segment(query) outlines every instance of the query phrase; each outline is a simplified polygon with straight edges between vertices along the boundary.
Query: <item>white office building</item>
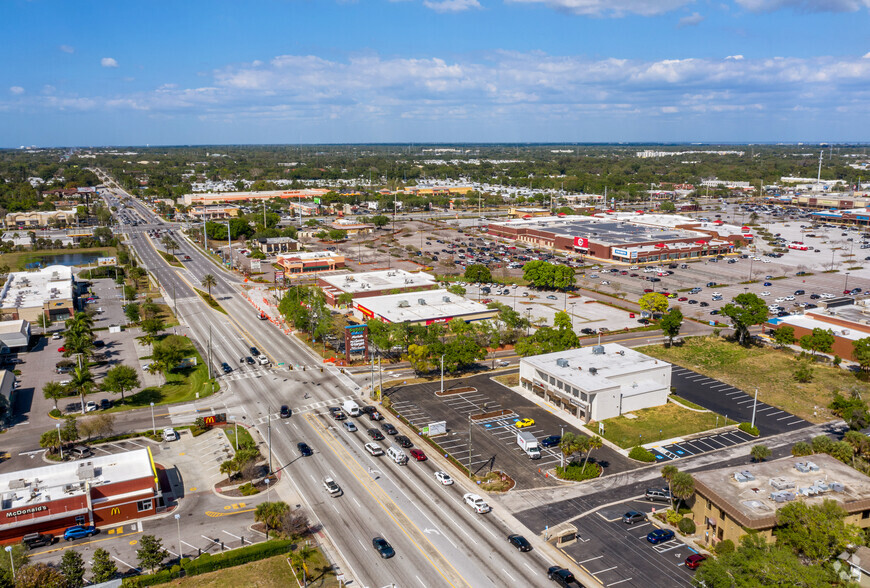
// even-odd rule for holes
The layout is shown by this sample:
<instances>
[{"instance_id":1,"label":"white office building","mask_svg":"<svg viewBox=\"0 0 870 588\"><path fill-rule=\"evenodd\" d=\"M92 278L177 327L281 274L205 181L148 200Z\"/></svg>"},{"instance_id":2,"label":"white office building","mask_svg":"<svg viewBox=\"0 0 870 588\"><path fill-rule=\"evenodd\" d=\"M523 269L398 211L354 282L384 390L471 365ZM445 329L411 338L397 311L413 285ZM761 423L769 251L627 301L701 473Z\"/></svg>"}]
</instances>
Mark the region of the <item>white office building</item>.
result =
<instances>
[{"instance_id":1,"label":"white office building","mask_svg":"<svg viewBox=\"0 0 870 588\"><path fill-rule=\"evenodd\" d=\"M665 404L670 393L672 364L651 357L615 343L611 343L524 358L520 362L520 385L559 408L587 422L600 421L633 411Z\"/></svg>"}]
</instances>

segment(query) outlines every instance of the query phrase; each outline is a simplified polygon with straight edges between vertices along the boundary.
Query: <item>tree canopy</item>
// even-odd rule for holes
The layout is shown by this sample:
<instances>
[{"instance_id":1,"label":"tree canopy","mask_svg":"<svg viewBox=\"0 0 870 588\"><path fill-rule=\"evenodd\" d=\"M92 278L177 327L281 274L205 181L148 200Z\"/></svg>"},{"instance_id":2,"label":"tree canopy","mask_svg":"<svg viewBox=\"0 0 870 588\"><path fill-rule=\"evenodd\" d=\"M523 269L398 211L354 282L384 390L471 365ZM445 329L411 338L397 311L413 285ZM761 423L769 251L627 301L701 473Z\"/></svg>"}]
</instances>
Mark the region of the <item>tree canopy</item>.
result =
<instances>
[{"instance_id":1,"label":"tree canopy","mask_svg":"<svg viewBox=\"0 0 870 588\"><path fill-rule=\"evenodd\" d=\"M746 344L747 338L749 334L749 328L754 325L761 324L767 320L768 310L767 306L763 299L752 293L745 293L738 295L730 302L722 307L720 314L730 318L740 344Z\"/></svg>"}]
</instances>

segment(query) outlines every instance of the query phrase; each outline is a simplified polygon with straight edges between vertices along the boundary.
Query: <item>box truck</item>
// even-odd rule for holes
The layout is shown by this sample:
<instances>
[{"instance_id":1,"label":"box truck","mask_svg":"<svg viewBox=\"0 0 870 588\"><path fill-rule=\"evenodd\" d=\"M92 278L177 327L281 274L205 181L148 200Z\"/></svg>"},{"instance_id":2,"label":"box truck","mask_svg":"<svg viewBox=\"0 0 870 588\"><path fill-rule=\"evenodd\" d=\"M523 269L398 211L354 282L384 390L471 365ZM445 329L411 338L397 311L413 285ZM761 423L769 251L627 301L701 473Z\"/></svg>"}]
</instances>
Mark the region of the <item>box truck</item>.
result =
<instances>
[{"instance_id":1,"label":"box truck","mask_svg":"<svg viewBox=\"0 0 870 588\"><path fill-rule=\"evenodd\" d=\"M348 400L343 403L342 407L347 414L353 417L357 417L361 415L361 410L359 406L356 402L352 400Z\"/></svg>"},{"instance_id":2,"label":"box truck","mask_svg":"<svg viewBox=\"0 0 870 588\"><path fill-rule=\"evenodd\" d=\"M517 444L520 446L530 459L541 459L541 454L538 442L534 436L528 432L521 431L517 433Z\"/></svg>"}]
</instances>

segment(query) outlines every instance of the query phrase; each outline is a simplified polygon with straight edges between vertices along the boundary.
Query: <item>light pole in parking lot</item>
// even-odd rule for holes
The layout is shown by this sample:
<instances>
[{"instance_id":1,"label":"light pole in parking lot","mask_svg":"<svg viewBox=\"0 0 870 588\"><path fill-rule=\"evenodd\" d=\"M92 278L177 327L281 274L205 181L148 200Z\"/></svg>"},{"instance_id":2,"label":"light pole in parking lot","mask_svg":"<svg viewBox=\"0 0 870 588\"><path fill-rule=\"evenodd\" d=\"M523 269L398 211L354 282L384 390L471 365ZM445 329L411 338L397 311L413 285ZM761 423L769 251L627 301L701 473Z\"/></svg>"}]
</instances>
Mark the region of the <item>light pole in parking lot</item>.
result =
<instances>
[{"instance_id":1,"label":"light pole in parking lot","mask_svg":"<svg viewBox=\"0 0 870 588\"><path fill-rule=\"evenodd\" d=\"M228 253L229 267L231 271L233 268L233 263L232 252L233 254L232 245L230 227L230 222L228 221L226 222L228 233L228 243L229 251Z\"/></svg>"},{"instance_id":2,"label":"light pole in parking lot","mask_svg":"<svg viewBox=\"0 0 870 588\"><path fill-rule=\"evenodd\" d=\"M755 426L755 422L757 403L758 390L759 389L755 388L755 392L753 405L753 409L751 423L751 428ZM726 419L726 423L727 425L727 421Z\"/></svg>"},{"instance_id":3,"label":"light pole in parking lot","mask_svg":"<svg viewBox=\"0 0 870 588\"><path fill-rule=\"evenodd\" d=\"M177 514L173 514L177 524L178 539L178 543L179 561L180 563L183 558L182 547L180 535L180 521L181 515L176 513Z\"/></svg>"},{"instance_id":4,"label":"light pole in parking lot","mask_svg":"<svg viewBox=\"0 0 870 588\"><path fill-rule=\"evenodd\" d=\"M848 280L850 272L846 271L845 274L844 292L848 291Z\"/></svg>"},{"instance_id":5,"label":"light pole in parking lot","mask_svg":"<svg viewBox=\"0 0 870 588\"><path fill-rule=\"evenodd\" d=\"M157 435L156 434L156 428L154 414L154 402L150 403L151 412L152 424L152 428L153 434Z\"/></svg>"},{"instance_id":6,"label":"light pole in parking lot","mask_svg":"<svg viewBox=\"0 0 870 588\"><path fill-rule=\"evenodd\" d=\"M63 461L63 444L62 440L60 427L61 427L60 423L56 423L56 428L57 428L59 444L60 456L61 461Z\"/></svg>"},{"instance_id":7,"label":"light pole in parking lot","mask_svg":"<svg viewBox=\"0 0 870 588\"><path fill-rule=\"evenodd\" d=\"M443 396L444 388L444 355L442 355L440 361L440 391Z\"/></svg>"}]
</instances>

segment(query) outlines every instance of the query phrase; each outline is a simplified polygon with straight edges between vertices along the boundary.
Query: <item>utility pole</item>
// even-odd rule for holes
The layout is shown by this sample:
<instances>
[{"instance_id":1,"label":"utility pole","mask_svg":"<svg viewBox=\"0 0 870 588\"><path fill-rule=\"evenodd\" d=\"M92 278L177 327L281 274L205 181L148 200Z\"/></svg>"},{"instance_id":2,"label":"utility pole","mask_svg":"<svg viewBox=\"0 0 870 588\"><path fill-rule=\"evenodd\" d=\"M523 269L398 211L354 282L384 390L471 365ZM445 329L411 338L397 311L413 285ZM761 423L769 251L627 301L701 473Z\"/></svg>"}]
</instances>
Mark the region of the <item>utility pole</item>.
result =
<instances>
[{"instance_id":1,"label":"utility pole","mask_svg":"<svg viewBox=\"0 0 870 588\"><path fill-rule=\"evenodd\" d=\"M441 355L440 366L440 390L442 395L443 395L444 389L444 355Z\"/></svg>"},{"instance_id":2,"label":"utility pole","mask_svg":"<svg viewBox=\"0 0 870 588\"><path fill-rule=\"evenodd\" d=\"M268 439L269 465L268 473L271 475L273 471L272 466L272 455L271 432L271 409L267 405L268 429L267 427Z\"/></svg>"},{"instance_id":3,"label":"utility pole","mask_svg":"<svg viewBox=\"0 0 870 588\"><path fill-rule=\"evenodd\" d=\"M755 392L753 405L753 409L751 422L751 426L754 428L756 413L757 404L758 390L759 389L755 388ZM726 423L727 425L727 420Z\"/></svg>"},{"instance_id":4,"label":"utility pole","mask_svg":"<svg viewBox=\"0 0 870 588\"><path fill-rule=\"evenodd\" d=\"M380 354L379 352L378 359L379 383L379 397L382 393L383 387L383 380L382 376L383 374L381 366L381 359Z\"/></svg>"},{"instance_id":5,"label":"utility pole","mask_svg":"<svg viewBox=\"0 0 870 588\"><path fill-rule=\"evenodd\" d=\"M232 246L230 227L230 223L228 220L226 224L227 224L228 236L227 235L229 251L228 256L229 262L229 266L231 270L233 269Z\"/></svg>"},{"instance_id":6,"label":"utility pole","mask_svg":"<svg viewBox=\"0 0 870 588\"><path fill-rule=\"evenodd\" d=\"M212 368L211 342L212 341L211 326L209 324L209 330L208 347L207 351L208 361L209 379L213 379Z\"/></svg>"},{"instance_id":7,"label":"utility pole","mask_svg":"<svg viewBox=\"0 0 870 588\"><path fill-rule=\"evenodd\" d=\"M472 420L469 414L469 432L468 430L469 438L469 451L468 464L469 478L471 479L473 476L471 466L472 468Z\"/></svg>"}]
</instances>

